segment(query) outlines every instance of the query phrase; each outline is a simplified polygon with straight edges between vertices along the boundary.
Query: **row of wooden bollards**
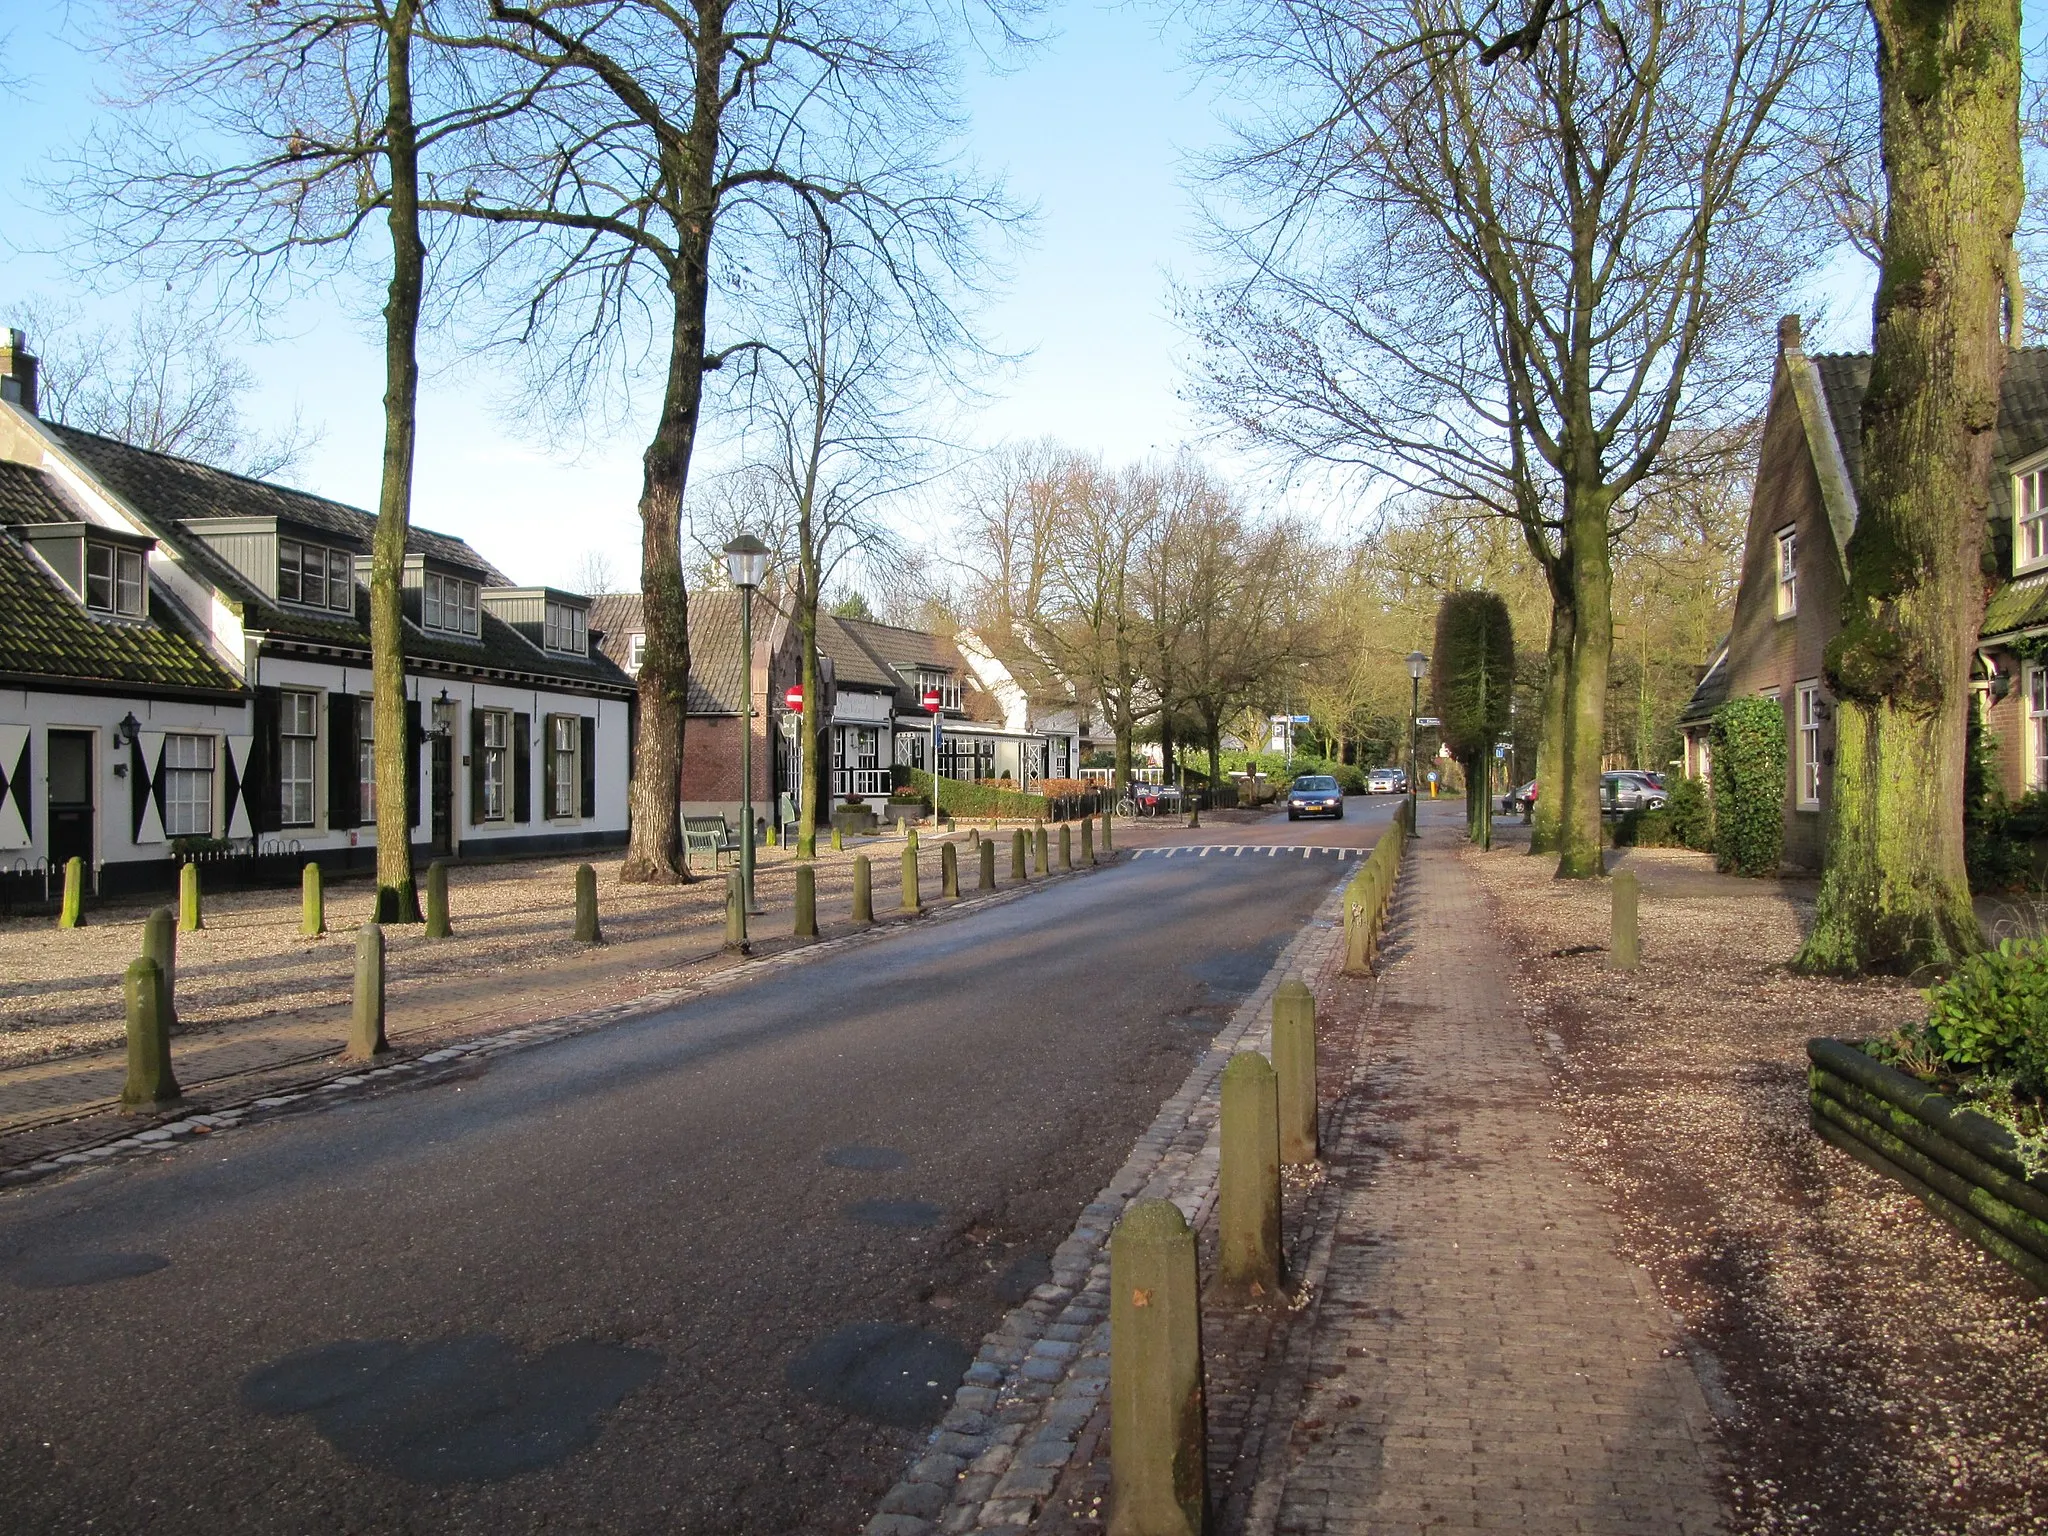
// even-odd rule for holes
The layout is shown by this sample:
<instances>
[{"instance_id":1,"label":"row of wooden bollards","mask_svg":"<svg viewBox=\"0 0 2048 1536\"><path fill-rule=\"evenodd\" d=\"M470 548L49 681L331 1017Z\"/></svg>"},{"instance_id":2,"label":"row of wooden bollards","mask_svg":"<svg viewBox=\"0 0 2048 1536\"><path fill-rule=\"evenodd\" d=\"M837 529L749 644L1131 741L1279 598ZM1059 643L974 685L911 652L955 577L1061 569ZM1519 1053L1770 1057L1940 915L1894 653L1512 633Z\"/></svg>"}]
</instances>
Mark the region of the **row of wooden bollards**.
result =
<instances>
[{"instance_id":1,"label":"row of wooden bollards","mask_svg":"<svg viewBox=\"0 0 2048 1536\"><path fill-rule=\"evenodd\" d=\"M1108 1530L1118 1536L1198 1536L1207 1529L1206 1422L1196 1239L1182 1211L1167 1199L1132 1204L1111 1237L1111 1494ZM1281 1237L1281 1167L1312 1164L1318 1156L1314 998L1304 984L1290 979L1277 990L1272 1007L1272 1062L1252 1051L1234 1055L1222 1074L1217 1259L1211 1297L1231 1307L1282 1305L1286 1280Z\"/></svg>"},{"instance_id":2,"label":"row of wooden bollards","mask_svg":"<svg viewBox=\"0 0 2048 1536\"><path fill-rule=\"evenodd\" d=\"M1025 828L1011 829L1008 877L1019 884L1053 872L1053 841L1042 823L1028 834ZM801 940L819 937L814 866L804 862L796 867L792 934ZM1063 872L1096 865L1093 817L1079 822L1079 851L1076 855L1073 825L1058 826L1057 867ZM924 909L919 862L919 835L911 828L901 853L900 912L919 915ZM852 921L864 926L875 922L872 861L864 853L853 858ZM739 871L728 874L726 906L726 941L729 949L742 949L745 933L745 893ZM971 828L966 846L976 854L979 892L998 890L995 840ZM959 844L948 840L940 849L941 898L948 900L960 899ZM1106 812L1102 818L1105 850L1111 845Z\"/></svg>"},{"instance_id":3,"label":"row of wooden bollards","mask_svg":"<svg viewBox=\"0 0 2048 1536\"><path fill-rule=\"evenodd\" d=\"M82 858L74 856L66 861L63 890L57 923L60 929L75 929L85 925L83 907L86 866ZM193 932L204 927L199 866L188 861L180 868L178 925L182 931Z\"/></svg>"},{"instance_id":4,"label":"row of wooden bollards","mask_svg":"<svg viewBox=\"0 0 2048 1536\"><path fill-rule=\"evenodd\" d=\"M1403 801L1346 888L1343 909L1345 944L1344 971L1350 975L1370 974L1377 966L1379 949L1389 914L1406 840L1414 832L1410 820L1410 802Z\"/></svg>"}]
</instances>

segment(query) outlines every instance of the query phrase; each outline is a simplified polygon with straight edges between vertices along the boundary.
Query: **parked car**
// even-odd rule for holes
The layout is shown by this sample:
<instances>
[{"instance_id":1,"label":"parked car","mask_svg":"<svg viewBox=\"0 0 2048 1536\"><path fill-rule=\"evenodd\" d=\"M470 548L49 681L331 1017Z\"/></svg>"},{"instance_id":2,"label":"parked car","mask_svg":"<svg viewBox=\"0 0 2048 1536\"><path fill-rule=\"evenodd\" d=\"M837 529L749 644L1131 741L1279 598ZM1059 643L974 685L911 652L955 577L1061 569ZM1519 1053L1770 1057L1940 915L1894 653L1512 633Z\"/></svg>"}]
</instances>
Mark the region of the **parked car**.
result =
<instances>
[{"instance_id":1,"label":"parked car","mask_svg":"<svg viewBox=\"0 0 2048 1536\"><path fill-rule=\"evenodd\" d=\"M1367 794L1390 793L1398 793L1402 790L1404 776L1401 771L1393 768L1378 768L1370 771L1367 777L1366 790Z\"/></svg>"},{"instance_id":2,"label":"parked car","mask_svg":"<svg viewBox=\"0 0 2048 1536\"><path fill-rule=\"evenodd\" d=\"M1660 777L1652 772L1640 770L1615 770L1603 774L1601 793L1603 813L1619 815L1632 810L1650 811L1662 808L1666 804L1668 796Z\"/></svg>"},{"instance_id":3,"label":"parked car","mask_svg":"<svg viewBox=\"0 0 2048 1536\"><path fill-rule=\"evenodd\" d=\"M1520 814L1533 807L1537 798L1538 790L1538 783L1533 779L1517 788L1511 789L1502 796L1501 805L1504 812L1515 814Z\"/></svg>"},{"instance_id":4,"label":"parked car","mask_svg":"<svg viewBox=\"0 0 2048 1536\"><path fill-rule=\"evenodd\" d=\"M1343 819L1343 791L1337 779L1329 775L1305 775L1296 778L1290 787L1287 799L1288 820L1294 821L1305 815L1327 815Z\"/></svg>"}]
</instances>

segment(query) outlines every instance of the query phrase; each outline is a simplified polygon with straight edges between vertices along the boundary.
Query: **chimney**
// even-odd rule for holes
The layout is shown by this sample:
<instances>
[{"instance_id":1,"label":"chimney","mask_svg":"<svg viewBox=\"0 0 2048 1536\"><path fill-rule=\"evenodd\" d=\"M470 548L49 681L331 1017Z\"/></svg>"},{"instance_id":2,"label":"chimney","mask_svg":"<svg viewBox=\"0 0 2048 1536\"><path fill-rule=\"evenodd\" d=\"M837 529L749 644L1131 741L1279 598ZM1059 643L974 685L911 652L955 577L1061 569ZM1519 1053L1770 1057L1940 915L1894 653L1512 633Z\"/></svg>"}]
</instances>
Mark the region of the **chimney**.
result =
<instances>
[{"instance_id":1,"label":"chimney","mask_svg":"<svg viewBox=\"0 0 2048 1536\"><path fill-rule=\"evenodd\" d=\"M1803 343L1801 317L1796 313L1783 316L1778 323L1778 336L1781 352L1797 352L1802 349Z\"/></svg>"},{"instance_id":2,"label":"chimney","mask_svg":"<svg viewBox=\"0 0 2048 1536\"><path fill-rule=\"evenodd\" d=\"M37 388L38 360L27 352L25 333L19 329L9 328L0 337L0 398L16 404L31 415L38 414Z\"/></svg>"}]
</instances>

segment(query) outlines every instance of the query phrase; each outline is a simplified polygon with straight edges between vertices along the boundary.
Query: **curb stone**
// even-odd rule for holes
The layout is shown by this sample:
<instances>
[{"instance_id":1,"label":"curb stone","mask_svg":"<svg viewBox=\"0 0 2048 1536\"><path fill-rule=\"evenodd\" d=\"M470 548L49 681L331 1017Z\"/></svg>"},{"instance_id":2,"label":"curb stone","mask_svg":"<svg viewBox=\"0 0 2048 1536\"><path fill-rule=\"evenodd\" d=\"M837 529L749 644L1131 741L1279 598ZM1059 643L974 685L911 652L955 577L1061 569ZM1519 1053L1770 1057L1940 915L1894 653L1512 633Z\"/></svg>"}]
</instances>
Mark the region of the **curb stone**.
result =
<instances>
[{"instance_id":1,"label":"curb stone","mask_svg":"<svg viewBox=\"0 0 2048 1536\"><path fill-rule=\"evenodd\" d=\"M0 1168L0 1193L57 1175L142 1155L162 1155L170 1145L283 1114L327 1107L350 1095L395 1087L408 1077L425 1082L443 1074L422 1071L553 1042L638 1017L654 1014L754 980L779 969L807 964L852 949L878 943L933 922L944 922L1014 901L1063 883L1110 869L1127 860L1120 853L1102 866L1035 878L1028 884L925 909L922 915L742 962L682 986L551 1020L526 1024L441 1047L417 1057L394 1055L387 1063L353 1070L311 1085L245 1099L171 1120L158 1120L143 1130L109 1135L105 1140L10 1168ZM194 1084L188 1098L199 1099L208 1084Z\"/></svg>"},{"instance_id":2,"label":"curb stone","mask_svg":"<svg viewBox=\"0 0 2048 1536\"><path fill-rule=\"evenodd\" d=\"M1109 1235L1125 1207L1134 1200L1166 1197L1179 1206L1192 1226L1198 1226L1215 1199L1219 1157L1217 1130L1222 1069L1237 1051L1267 1046L1272 994L1288 975L1317 975L1341 944L1343 882L1338 883L1285 948L1138 1140L1121 1169L1087 1206L1052 1258L1053 1277L987 1335L948 1412L864 1529L864 1536L927 1536L1014 1531L1034 1520L1075 1454L1077 1438L1107 1392L1109 1377ZM933 1488L943 1491L943 1503L929 1515L910 1511L933 1508Z\"/></svg>"}]
</instances>

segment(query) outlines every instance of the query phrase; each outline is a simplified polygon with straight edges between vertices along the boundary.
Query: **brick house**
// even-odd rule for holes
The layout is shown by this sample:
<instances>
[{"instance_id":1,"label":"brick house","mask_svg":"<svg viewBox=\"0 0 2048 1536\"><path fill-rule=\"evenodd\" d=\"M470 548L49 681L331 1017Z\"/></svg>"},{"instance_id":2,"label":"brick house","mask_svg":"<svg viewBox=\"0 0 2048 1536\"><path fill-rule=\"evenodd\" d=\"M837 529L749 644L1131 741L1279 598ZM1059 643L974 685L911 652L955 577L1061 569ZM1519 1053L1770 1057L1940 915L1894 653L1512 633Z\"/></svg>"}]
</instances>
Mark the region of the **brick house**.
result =
<instances>
[{"instance_id":1,"label":"brick house","mask_svg":"<svg viewBox=\"0 0 2048 1536\"><path fill-rule=\"evenodd\" d=\"M373 863L375 839L367 579L375 516L344 504L42 420L36 411L36 362L15 330L0 333L0 766L7 782L0 818L0 870L21 886L77 855L103 892L167 886L180 858L199 851L355 868ZM508 855L612 846L625 840L630 681L593 647L585 597L551 588L519 588L461 539L411 528L402 595L414 844L426 855Z\"/></svg>"},{"instance_id":2,"label":"brick house","mask_svg":"<svg viewBox=\"0 0 2048 1536\"><path fill-rule=\"evenodd\" d=\"M1752 695L1777 698L1785 709L1789 767L1785 804L1784 862L1794 868L1820 867L1834 753L1833 703L1822 677L1824 648L1839 631L1846 588L1846 550L1857 516L1861 404L1871 368L1868 355L1806 355L1797 316L1780 322L1778 356L1763 428L1740 581L1731 626L1680 717L1687 775L1703 776L1709 768L1708 730L1714 711L1730 698ZM1972 669L1972 695L1995 744L2001 782L2010 797L2048 787L2048 655L2040 654L2048 628L2048 349L2026 347L2011 354L2005 374L1991 490L1986 562L1994 583Z\"/></svg>"}]
</instances>

